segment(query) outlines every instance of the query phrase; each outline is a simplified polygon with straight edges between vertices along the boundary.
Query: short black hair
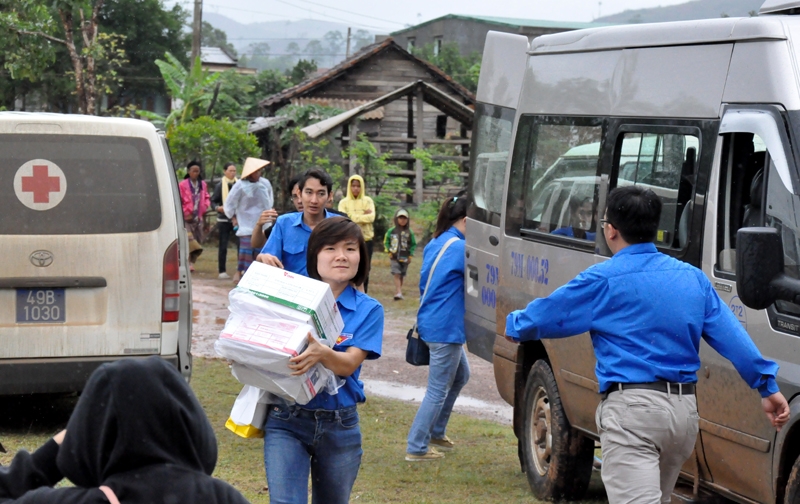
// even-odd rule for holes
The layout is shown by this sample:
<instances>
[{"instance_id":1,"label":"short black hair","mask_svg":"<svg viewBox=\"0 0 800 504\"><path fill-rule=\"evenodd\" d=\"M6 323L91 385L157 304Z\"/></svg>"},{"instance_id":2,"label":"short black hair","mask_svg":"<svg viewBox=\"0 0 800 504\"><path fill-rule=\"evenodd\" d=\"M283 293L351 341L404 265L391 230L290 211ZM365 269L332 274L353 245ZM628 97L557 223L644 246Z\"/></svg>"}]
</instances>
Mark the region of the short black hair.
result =
<instances>
[{"instance_id":1,"label":"short black hair","mask_svg":"<svg viewBox=\"0 0 800 504\"><path fill-rule=\"evenodd\" d=\"M438 214L436 228L433 237L436 238L446 231L455 223L467 215L467 209L469 205L469 199L466 195L466 191L461 191L455 197L451 197L444 201Z\"/></svg>"},{"instance_id":2,"label":"short black hair","mask_svg":"<svg viewBox=\"0 0 800 504\"><path fill-rule=\"evenodd\" d=\"M320 181L320 183L326 187L329 194L332 193L333 181L329 174L322 170L317 168L312 168L303 173L300 177L298 182L299 188L302 191L304 188L306 181L310 178L315 178Z\"/></svg>"},{"instance_id":3,"label":"short black hair","mask_svg":"<svg viewBox=\"0 0 800 504\"><path fill-rule=\"evenodd\" d=\"M191 168L191 167L196 166L198 167L200 171L198 179L203 181L204 177L203 172L203 168L201 162L196 160L192 160L187 163L186 168L186 174L183 179L188 179L189 177L189 172Z\"/></svg>"},{"instance_id":4,"label":"short black hair","mask_svg":"<svg viewBox=\"0 0 800 504\"><path fill-rule=\"evenodd\" d=\"M651 190L637 186L617 187L609 193L607 201L606 220L619 231L623 239L630 244L654 242L658 231L662 207L662 203L659 197Z\"/></svg>"},{"instance_id":5,"label":"short black hair","mask_svg":"<svg viewBox=\"0 0 800 504\"><path fill-rule=\"evenodd\" d=\"M358 243L360 258L357 273L350 282L357 286L363 284L369 273L370 264L367 247L361 230L359 226L346 217L330 217L316 225L309 238L307 252L307 268L308 276L317 280L321 280L317 267L317 257L322 248L329 245L333 245L347 239L355 239Z\"/></svg>"},{"instance_id":6,"label":"short black hair","mask_svg":"<svg viewBox=\"0 0 800 504\"><path fill-rule=\"evenodd\" d=\"M290 179L287 186L287 194L291 194L293 190L295 185L299 185L302 174L297 174Z\"/></svg>"}]
</instances>

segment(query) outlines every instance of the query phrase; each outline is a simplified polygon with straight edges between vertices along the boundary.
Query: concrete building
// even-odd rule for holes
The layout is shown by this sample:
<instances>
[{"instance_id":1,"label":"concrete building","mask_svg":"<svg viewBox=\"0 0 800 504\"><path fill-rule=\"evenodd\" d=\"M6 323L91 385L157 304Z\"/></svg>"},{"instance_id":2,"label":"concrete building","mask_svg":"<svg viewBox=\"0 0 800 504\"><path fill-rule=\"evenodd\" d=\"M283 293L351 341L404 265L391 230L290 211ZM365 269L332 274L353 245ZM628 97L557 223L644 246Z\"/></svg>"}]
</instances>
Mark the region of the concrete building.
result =
<instances>
[{"instance_id":1,"label":"concrete building","mask_svg":"<svg viewBox=\"0 0 800 504\"><path fill-rule=\"evenodd\" d=\"M586 28L605 26L607 24L568 22L484 16L471 16L450 14L407 28L392 33L391 35L397 44L409 50L414 47L422 47L432 43L435 55L443 44L455 42L458 46L462 55L466 56L476 51L482 55L487 31L497 31L525 35L531 39L541 35Z\"/></svg>"}]
</instances>

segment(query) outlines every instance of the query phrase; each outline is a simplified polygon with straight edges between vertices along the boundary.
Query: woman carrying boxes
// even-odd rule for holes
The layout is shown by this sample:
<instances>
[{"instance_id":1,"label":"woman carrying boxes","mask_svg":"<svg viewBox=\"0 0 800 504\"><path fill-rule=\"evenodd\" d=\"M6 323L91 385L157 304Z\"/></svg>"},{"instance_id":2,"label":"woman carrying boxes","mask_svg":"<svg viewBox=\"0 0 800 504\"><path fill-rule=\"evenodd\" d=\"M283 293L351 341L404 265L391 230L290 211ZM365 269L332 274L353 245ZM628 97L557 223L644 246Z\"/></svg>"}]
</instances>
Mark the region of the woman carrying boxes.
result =
<instances>
[{"instance_id":1,"label":"woman carrying boxes","mask_svg":"<svg viewBox=\"0 0 800 504\"><path fill-rule=\"evenodd\" d=\"M344 329L332 348L320 343L310 335L308 347L299 355L289 360L294 375L302 375L319 362L345 381L336 394L321 392L305 405L271 404L264 429L265 433L264 457L271 503L307 503L309 472L312 478L312 502L347 503L360 466L362 451L357 404L365 401L363 383L358 379L364 359L378 359L381 351L384 311L380 303L354 288L362 283L370 271L365 241L358 225L343 217L331 217L317 224L309 237L307 257L308 276L324 282L330 286L344 322Z\"/></svg>"}]
</instances>

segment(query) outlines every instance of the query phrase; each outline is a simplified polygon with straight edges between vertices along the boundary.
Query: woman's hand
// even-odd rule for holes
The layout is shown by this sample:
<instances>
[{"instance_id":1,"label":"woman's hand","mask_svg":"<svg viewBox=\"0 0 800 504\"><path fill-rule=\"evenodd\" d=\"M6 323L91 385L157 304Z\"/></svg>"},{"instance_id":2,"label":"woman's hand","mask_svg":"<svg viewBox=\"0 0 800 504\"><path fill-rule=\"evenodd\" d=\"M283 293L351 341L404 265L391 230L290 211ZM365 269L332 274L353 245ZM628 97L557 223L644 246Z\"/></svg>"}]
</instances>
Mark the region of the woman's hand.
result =
<instances>
[{"instance_id":1,"label":"woman's hand","mask_svg":"<svg viewBox=\"0 0 800 504\"><path fill-rule=\"evenodd\" d=\"M326 358L331 353L335 351L321 343L309 332L307 336L309 343L306 349L300 355L293 357L289 360L289 368L293 370L292 375L297 376L304 374L316 364Z\"/></svg>"},{"instance_id":2,"label":"woman's hand","mask_svg":"<svg viewBox=\"0 0 800 504\"><path fill-rule=\"evenodd\" d=\"M256 260L265 264L275 267L279 268L284 269L282 262L275 256L267 253L262 253L257 256Z\"/></svg>"}]
</instances>

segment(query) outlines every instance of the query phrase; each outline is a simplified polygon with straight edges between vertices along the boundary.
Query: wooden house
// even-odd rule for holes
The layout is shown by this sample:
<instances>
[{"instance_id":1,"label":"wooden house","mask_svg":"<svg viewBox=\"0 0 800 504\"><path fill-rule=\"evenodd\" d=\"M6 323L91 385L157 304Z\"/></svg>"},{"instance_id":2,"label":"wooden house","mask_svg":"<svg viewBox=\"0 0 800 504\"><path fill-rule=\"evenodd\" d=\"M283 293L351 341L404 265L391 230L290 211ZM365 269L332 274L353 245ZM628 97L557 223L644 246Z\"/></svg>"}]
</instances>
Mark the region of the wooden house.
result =
<instances>
[{"instance_id":1,"label":"wooden house","mask_svg":"<svg viewBox=\"0 0 800 504\"><path fill-rule=\"evenodd\" d=\"M279 109L290 104L316 104L334 106L345 111L357 108L410 84L421 81L437 89L454 100L471 108L475 105L475 95L433 65L409 53L391 38L387 37L363 49L338 65L297 85L264 99L260 103L267 117L275 116ZM395 160L411 161L409 153L414 146L418 121L413 120L413 114L417 109L417 95L411 94L401 100L393 101L360 116L358 123L344 124L339 136L345 143L357 133L366 133L385 152L391 149ZM460 149L459 162L467 159L470 125L458 120L425 100L422 108L424 129L420 137L451 142ZM352 131L354 125L358 132Z\"/></svg>"}]
</instances>

